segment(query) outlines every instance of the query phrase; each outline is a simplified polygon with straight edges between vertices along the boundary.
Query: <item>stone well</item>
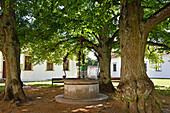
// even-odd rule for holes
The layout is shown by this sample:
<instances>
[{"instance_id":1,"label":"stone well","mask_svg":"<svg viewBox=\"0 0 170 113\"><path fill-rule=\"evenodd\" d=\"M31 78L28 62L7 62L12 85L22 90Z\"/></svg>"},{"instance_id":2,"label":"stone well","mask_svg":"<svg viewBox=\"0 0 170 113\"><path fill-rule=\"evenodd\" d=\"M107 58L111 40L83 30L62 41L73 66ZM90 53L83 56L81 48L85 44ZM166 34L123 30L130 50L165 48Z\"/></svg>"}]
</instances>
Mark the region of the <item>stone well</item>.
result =
<instances>
[{"instance_id":1,"label":"stone well","mask_svg":"<svg viewBox=\"0 0 170 113\"><path fill-rule=\"evenodd\" d=\"M92 104L96 104L107 101L108 96L99 93L99 82L98 80L84 79L65 79L64 82L64 95L60 95L56 96L56 101L58 102L70 104L82 104L87 105Z\"/></svg>"},{"instance_id":2,"label":"stone well","mask_svg":"<svg viewBox=\"0 0 170 113\"><path fill-rule=\"evenodd\" d=\"M75 99L84 99L97 98L99 95L99 81L97 80L88 80L76 79L74 80L70 79L72 80L67 79L69 80L64 80L64 98Z\"/></svg>"}]
</instances>

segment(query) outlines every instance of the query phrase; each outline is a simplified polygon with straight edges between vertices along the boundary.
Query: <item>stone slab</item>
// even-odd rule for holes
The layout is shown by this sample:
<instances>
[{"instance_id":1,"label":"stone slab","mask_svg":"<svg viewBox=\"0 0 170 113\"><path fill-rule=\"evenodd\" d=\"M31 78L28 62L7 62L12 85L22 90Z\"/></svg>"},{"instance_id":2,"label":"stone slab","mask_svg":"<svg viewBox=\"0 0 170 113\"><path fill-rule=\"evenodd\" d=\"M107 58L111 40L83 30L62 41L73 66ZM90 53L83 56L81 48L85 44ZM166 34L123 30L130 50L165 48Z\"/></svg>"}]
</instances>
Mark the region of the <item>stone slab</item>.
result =
<instances>
[{"instance_id":1,"label":"stone slab","mask_svg":"<svg viewBox=\"0 0 170 113\"><path fill-rule=\"evenodd\" d=\"M71 104L77 104L86 105L99 104L107 101L108 97L108 96L103 94L99 94L97 98L85 99L72 99L64 98L64 95L59 95L55 97L56 101L60 103Z\"/></svg>"}]
</instances>

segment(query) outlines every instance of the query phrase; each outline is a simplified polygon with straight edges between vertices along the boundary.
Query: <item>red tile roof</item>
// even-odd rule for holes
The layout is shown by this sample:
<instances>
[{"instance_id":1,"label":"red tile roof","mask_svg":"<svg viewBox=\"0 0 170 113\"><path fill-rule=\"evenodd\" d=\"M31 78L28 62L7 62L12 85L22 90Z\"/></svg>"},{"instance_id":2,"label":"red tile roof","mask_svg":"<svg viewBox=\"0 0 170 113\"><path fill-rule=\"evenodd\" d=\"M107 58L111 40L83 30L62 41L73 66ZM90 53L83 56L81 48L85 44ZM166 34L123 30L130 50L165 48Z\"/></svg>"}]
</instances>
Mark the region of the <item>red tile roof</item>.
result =
<instances>
[{"instance_id":1,"label":"red tile roof","mask_svg":"<svg viewBox=\"0 0 170 113\"><path fill-rule=\"evenodd\" d=\"M115 55L114 53L111 57L111 59L119 55L117 52Z\"/></svg>"}]
</instances>

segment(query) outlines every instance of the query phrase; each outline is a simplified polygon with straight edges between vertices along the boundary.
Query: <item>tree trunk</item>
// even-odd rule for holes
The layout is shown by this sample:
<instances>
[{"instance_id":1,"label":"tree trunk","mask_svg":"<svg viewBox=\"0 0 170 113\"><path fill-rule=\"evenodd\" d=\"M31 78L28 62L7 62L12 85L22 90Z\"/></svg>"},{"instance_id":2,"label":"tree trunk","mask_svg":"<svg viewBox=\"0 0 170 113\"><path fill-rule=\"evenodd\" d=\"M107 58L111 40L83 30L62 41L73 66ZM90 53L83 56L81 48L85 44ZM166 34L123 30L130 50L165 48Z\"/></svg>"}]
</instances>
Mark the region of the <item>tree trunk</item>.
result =
<instances>
[{"instance_id":1,"label":"tree trunk","mask_svg":"<svg viewBox=\"0 0 170 113\"><path fill-rule=\"evenodd\" d=\"M121 12L119 28L120 39L121 53L121 78L119 86L118 85L118 90L122 100L123 100L124 104L122 104L127 111L128 108L128 112L144 113L155 112L160 112L159 106L156 101L153 95L154 85L147 75L146 72L144 64L144 57L145 49L147 38L145 37L144 30L145 30L142 22L143 16L143 10L141 6L140 0L129 2L125 0L122 0L121 5Z\"/></svg>"},{"instance_id":2,"label":"tree trunk","mask_svg":"<svg viewBox=\"0 0 170 113\"><path fill-rule=\"evenodd\" d=\"M1 4L2 8L7 10L8 12L7 14L3 13L0 22L1 20L1 24L0 29L2 35L3 33L3 36L1 36L1 50L6 63L6 80L5 87L1 95L4 101L16 100L18 101L25 100L23 101L27 100L27 99L24 92L22 88L23 84L21 80L20 79L20 45L19 40L17 36L16 25L15 12L13 8L12 7L14 4L14 0L10 1L9 6L9 8L7 4L5 6L5 0L3 0Z\"/></svg>"},{"instance_id":3,"label":"tree trunk","mask_svg":"<svg viewBox=\"0 0 170 113\"><path fill-rule=\"evenodd\" d=\"M100 70L99 76L101 80L100 81L100 86L99 84L100 92L114 92L115 90L114 86L112 85L111 78L110 70L111 56L111 48L106 45L104 47L104 45L98 48L98 55Z\"/></svg>"}]
</instances>

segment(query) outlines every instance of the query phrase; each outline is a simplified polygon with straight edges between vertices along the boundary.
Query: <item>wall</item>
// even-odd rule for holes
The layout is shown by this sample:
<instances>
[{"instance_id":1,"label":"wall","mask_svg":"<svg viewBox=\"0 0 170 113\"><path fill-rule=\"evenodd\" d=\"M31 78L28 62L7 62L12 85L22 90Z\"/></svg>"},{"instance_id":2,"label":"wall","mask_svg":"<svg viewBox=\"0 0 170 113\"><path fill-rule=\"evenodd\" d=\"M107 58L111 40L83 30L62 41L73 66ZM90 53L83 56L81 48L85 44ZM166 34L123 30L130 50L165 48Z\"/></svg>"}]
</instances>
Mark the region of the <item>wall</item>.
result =
<instances>
[{"instance_id":1,"label":"wall","mask_svg":"<svg viewBox=\"0 0 170 113\"><path fill-rule=\"evenodd\" d=\"M154 66L153 64L149 64L149 60L147 59L145 59L145 62L147 66L147 71L146 71L148 76L151 78L170 78L170 54L168 55L163 55L162 57L164 61L164 63L161 63L161 69L163 70L159 71L156 71L156 69L152 67L154 67ZM120 57L118 58L112 58L111 61L111 77L120 77L121 62L121 58ZM116 63L117 65L117 71L115 72L113 72L113 63Z\"/></svg>"},{"instance_id":2,"label":"wall","mask_svg":"<svg viewBox=\"0 0 170 113\"><path fill-rule=\"evenodd\" d=\"M100 70L99 67L100 66L88 66L87 69L87 77L90 78L97 78L98 75Z\"/></svg>"},{"instance_id":3,"label":"wall","mask_svg":"<svg viewBox=\"0 0 170 113\"><path fill-rule=\"evenodd\" d=\"M48 80L54 78L62 78L64 74L63 69L63 65L60 65L54 64L53 70L49 71L47 71L46 66L47 61L44 62L44 63L33 66L35 65L33 65L32 69L33 69L32 71L24 70L24 62L22 61L26 61L24 59L25 55L26 55L28 54L23 55L22 53L21 58L22 63L21 66L22 64L21 76L21 80L24 81L35 81ZM69 71L66 71L66 76L67 74L66 78L75 78L77 77L76 62L76 61L69 60Z\"/></svg>"},{"instance_id":4,"label":"wall","mask_svg":"<svg viewBox=\"0 0 170 113\"><path fill-rule=\"evenodd\" d=\"M55 78L62 78L62 77L64 74L63 70L63 66L61 65L54 65L54 71L46 71L46 62L40 65L33 66L33 70L31 71L25 71L24 68L24 58L26 54L21 54L20 60L21 66L21 80L24 81L37 81L51 79L54 77ZM155 66L154 65L150 65L148 60L146 59L145 58L145 62L147 65L147 73L150 78L170 78L170 54L168 55L163 55L162 57L165 63L162 63L161 66L162 70L161 71L157 71L153 68L151 68ZM112 58L111 61L111 67L110 69L111 73L111 77L120 77L121 60L120 56L119 58ZM67 78L76 78L77 76L76 61L74 61L70 60L69 67L70 70L68 71L66 71ZM3 74L3 57L1 51L0 53L0 79L2 78ZM116 69L118 71L114 72L113 71L113 63L115 63L117 64Z\"/></svg>"},{"instance_id":5,"label":"wall","mask_svg":"<svg viewBox=\"0 0 170 113\"><path fill-rule=\"evenodd\" d=\"M47 71L46 69L46 67L47 69L46 64L47 66L46 61L43 63L38 65L32 66L32 70L24 70L25 56L29 55L27 54L21 54L20 56L20 60L21 76L21 80L24 81L37 81L46 80L54 78L62 78L62 77L64 74L63 70L63 66L62 65L58 65L54 64L54 68L52 69L55 69L51 71ZM70 60L69 67L69 71L66 71L67 78L76 78L77 76L76 61L74 61ZM2 78L3 68L3 59L1 51L0 53L0 79Z\"/></svg>"},{"instance_id":6,"label":"wall","mask_svg":"<svg viewBox=\"0 0 170 113\"><path fill-rule=\"evenodd\" d=\"M111 74L111 77L120 77L121 61L121 58L112 58L111 61L111 66L110 70ZM113 64L116 64L116 71L113 71Z\"/></svg>"},{"instance_id":7,"label":"wall","mask_svg":"<svg viewBox=\"0 0 170 113\"><path fill-rule=\"evenodd\" d=\"M155 71L157 70L151 67L154 67L154 65L149 65L149 62L148 64L149 68L148 66L149 69L147 71L148 76L151 78L170 78L170 54L168 55L163 55L162 57L164 61L164 63L161 63L161 71Z\"/></svg>"}]
</instances>

